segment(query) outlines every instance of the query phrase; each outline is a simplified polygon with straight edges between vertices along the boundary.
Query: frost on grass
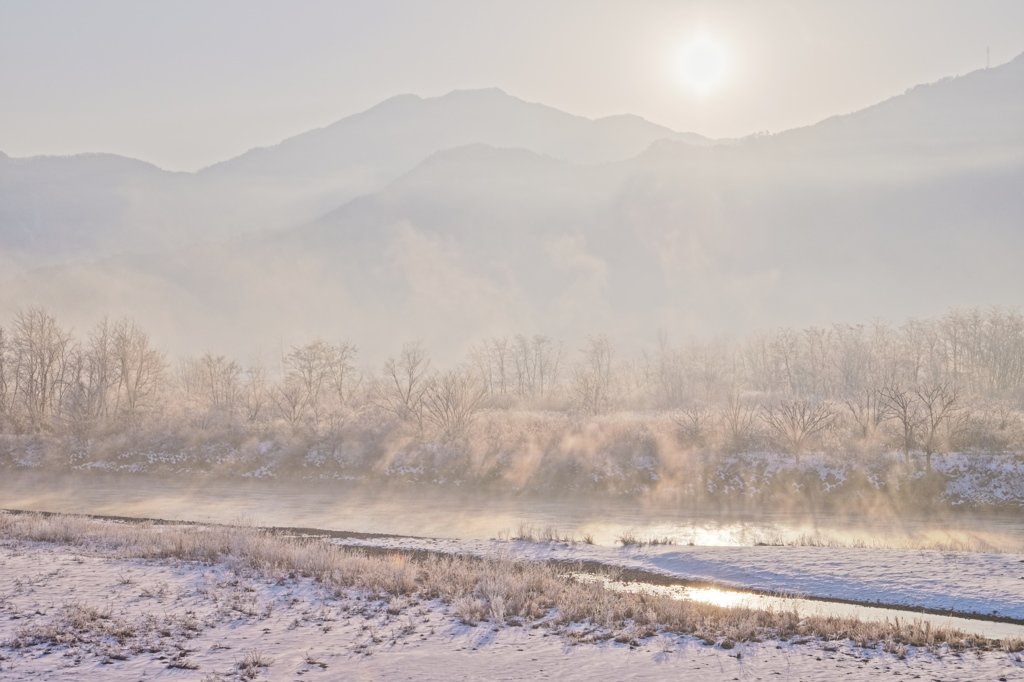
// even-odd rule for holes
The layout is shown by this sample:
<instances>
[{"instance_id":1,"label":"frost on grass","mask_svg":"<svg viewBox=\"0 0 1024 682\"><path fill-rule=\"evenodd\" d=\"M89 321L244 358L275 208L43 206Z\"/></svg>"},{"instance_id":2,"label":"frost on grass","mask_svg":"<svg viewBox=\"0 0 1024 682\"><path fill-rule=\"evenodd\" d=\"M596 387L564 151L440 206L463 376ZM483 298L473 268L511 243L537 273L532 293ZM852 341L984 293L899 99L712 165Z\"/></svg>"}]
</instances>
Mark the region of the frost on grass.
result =
<instances>
[{"instance_id":1,"label":"frost on grass","mask_svg":"<svg viewBox=\"0 0 1024 682\"><path fill-rule=\"evenodd\" d=\"M4 645L16 650L38 648L49 649L63 647L79 656L95 656L108 663L113 660L125 660L141 653L167 653L170 658L167 668L194 668L187 658L190 651L187 644L202 628L194 612L129 617L115 612L109 604L102 606L74 602L65 604L38 618L28 619Z\"/></svg>"},{"instance_id":2,"label":"frost on grass","mask_svg":"<svg viewBox=\"0 0 1024 682\"><path fill-rule=\"evenodd\" d=\"M257 529L225 526L172 526L103 522L80 517L0 514L0 534L9 550L39 542L57 542L84 555L120 560L163 560L202 571L203 580L176 591L161 580L139 580L121 571L109 579L121 589L132 591L135 605L151 607L133 616L108 607L74 601L26 620L3 644L12 651L61 646L82 655L110 658L160 652L170 667L189 666L189 641L198 633L236 620L281 618L303 599L288 593L295 581L305 580L319 592L320 607L291 617L290 629L306 628L311 621L323 632L332 629L332 619L360 617L365 621L364 635L353 650L362 653L383 642L411 636L418 627L414 621L437 609L448 623L525 626L563 635L570 642L615 641L632 645L662 634L689 637L719 647L741 642L804 639L853 642L858 646L900 653L909 647L935 651L993 650L1024 651L1024 641L994 641L912 620L879 623L827 616L800 617L794 612L729 608L642 592L626 593L573 577L573 568L541 562L431 554L373 553L334 545L318 539L287 537ZM266 668L271 657L251 652L239 654L234 671L249 675Z\"/></svg>"}]
</instances>

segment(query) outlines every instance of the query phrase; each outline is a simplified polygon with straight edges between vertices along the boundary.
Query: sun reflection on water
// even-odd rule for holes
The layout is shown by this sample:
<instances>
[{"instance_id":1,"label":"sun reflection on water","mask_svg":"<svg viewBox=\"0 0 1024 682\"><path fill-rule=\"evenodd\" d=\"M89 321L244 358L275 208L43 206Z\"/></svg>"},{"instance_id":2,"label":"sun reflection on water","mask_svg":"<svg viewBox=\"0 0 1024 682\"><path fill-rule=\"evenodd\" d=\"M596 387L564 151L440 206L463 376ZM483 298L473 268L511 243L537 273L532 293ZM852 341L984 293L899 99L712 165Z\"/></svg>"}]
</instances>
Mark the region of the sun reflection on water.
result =
<instances>
[{"instance_id":1,"label":"sun reflection on water","mask_svg":"<svg viewBox=\"0 0 1024 682\"><path fill-rule=\"evenodd\" d=\"M684 593L681 598L724 607L756 607L750 601L756 601L756 596L746 593L707 587L708 588L683 588Z\"/></svg>"},{"instance_id":2,"label":"sun reflection on water","mask_svg":"<svg viewBox=\"0 0 1024 682\"><path fill-rule=\"evenodd\" d=\"M640 592L677 599L694 601L727 608L740 608L776 612L795 612L802 618L813 616L855 618L864 621L890 621L911 619L930 623L934 626L950 627L994 639L1017 638L1024 637L1024 625L996 622L914 612L889 608L802 598L793 596L764 594L707 586L696 587L681 585L657 585L645 583L616 581L605 576L583 573L573 574L576 579L589 582L601 582L610 590L630 592Z\"/></svg>"}]
</instances>

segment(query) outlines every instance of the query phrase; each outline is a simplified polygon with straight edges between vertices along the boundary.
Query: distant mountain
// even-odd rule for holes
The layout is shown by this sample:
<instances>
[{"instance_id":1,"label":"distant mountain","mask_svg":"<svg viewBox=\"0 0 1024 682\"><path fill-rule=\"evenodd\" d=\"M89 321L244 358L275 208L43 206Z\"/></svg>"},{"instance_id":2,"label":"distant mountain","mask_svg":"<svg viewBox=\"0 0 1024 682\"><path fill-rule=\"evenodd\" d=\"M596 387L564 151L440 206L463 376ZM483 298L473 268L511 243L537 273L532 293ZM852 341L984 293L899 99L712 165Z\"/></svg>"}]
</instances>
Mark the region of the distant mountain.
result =
<instances>
[{"instance_id":1,"label":"distant mountain","mask_svg":"<svg viewBox=\"0 0 1024 682\"><path fill-rule=\"evenodd\" d=\"M106 256L123 251L134 252L175 248L203 239L221 239L243 233L294 226L313 219L359 195L378 190L439 150L474 143L520 148L578 163L598 163L634 157L656 140L669 139L697 145L711 144L710 140L694 134L676 132L633 116L614 116L595 121L517 99L497 90L456 91L440 98L423 99L409 94L392 98L371 109L267 148L260 148L195 173L170 173L141 162L105 154L19 159L0 156L0 280L32 267Z\"/></svg>"},{"instance_id":2,"label":"distant mountain","mask_svg":"<svg viewBox=\"0 0 1024 682\"><path fill-rule=\"evenodd\" d=\"M70 157L38 157L17 160L0 152L0 279L30 267L105 256L119 251L168 245L159 238L178 221L167 221L167 200L183 187L179 176L142 162L108 154L89 154Z\"/></svg>"},{"instance_id":3,"label":"distant mountain","mask_svg":"<svg viewBox=\"0 0 1024 682\"><path fill-rule=\"evenodd\" d=\"M1008 63L995 68L975 71L963 76L946 78L934 83L915 86L905 93L851 114L831 117L815 125L783 132L770 138L773 145L810 152L828 153L891 154L929 164L946 157L955 163L975 162L983 164L1002 160L1017 161L1024 146L1024 53Z\"/></svg>"},{"instance_id":4,"label":"distant mountain","mask_svg":"<svg viewBox=\"0 0 1024 682\"><path fill-rule=\"evenodd\" d=\"M253 149L235 158L200 170L199 175L272 178L284 181L335 176L348 177L362 173L383 176L390 181L436 151L476 143L499 147L522 148L560 160L588 164L622 160L637 155L657 139L671 139L699 146L711 145L713 141L697 134L676 132L632 115L613 116L595 120L569 114L544 105L526 102L495 89L455 91L441 97L424 99L414 95L400 95L387 100L366 111L341 120L329 126L299 135L272 147Z\"/></svg>"},{"instance_id":5,"label":"distant mountain","mask_svg":"<svg viewBox=\"0 0 1024 682\"><path fill-rule=\"evenodd\" d=\"M407 339L423 338L437 354L454 353L477 335L541 331L576 343L589 333L607 331L626 345L652 339L660 327L676 337L748 330L757 326L926 315L959 305L1024 305L1024 271L1017 262L1024 249L1024 145L1020 109L1024 93L1024 59L1005 66L914 89L879 106L799 130L722 145L696 146L665 139L627 160L593 164L574 163L528 150L473 144L437 151L385 187L358 197L305 226L162 253L38 271L0 286L0 319L15 306L38 301L81 326L105 313L132 312L171 348L184 353L214 348L243 357L258 346L276 353L280 347L316 335L350 338L364 346L364 356L375 361Z\"/></svg>"}]
</instances>

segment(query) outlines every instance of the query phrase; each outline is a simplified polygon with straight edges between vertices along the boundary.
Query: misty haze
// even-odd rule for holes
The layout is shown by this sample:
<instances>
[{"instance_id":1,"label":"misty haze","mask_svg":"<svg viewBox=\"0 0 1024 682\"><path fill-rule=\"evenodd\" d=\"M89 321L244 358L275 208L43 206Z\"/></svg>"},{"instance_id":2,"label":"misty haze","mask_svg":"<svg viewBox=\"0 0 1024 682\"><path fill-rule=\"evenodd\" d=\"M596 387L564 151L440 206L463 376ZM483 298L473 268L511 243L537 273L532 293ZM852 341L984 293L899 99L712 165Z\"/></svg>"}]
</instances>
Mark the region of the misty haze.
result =
<instances>
[{"instance_id":1,"label":"misty haze","mask_svg":"<svg viewBox=\"0 0 1024 682\"><path fill-rule=\"evenodd\" d=\"M898 673L947 680L1024 679L1024 7L1002 0L827 5L812 2L464 3L240 3L73 4L13 2L0 9L0 249L0 679L535 679L768 679L869 679Z\"/></svg>"}]
</instances>

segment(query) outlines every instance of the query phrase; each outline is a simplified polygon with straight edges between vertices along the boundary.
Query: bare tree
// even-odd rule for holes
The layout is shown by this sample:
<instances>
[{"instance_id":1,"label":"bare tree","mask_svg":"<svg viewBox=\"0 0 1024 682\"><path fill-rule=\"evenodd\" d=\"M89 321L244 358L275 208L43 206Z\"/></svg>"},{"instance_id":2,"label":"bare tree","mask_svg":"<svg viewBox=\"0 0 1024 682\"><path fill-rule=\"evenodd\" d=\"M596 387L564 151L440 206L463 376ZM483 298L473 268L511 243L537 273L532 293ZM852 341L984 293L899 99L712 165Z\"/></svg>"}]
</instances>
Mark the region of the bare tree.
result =
<instances>
[{"instance_id":1,"label":"bare tree","mask_svg":"<svg viewBox=\"0 0 1024 682\"><path fill-rule=\"evenodd\" d=\"M59 326L55 318L40 307L31 307L15 313L11 331L15 399L22 410L30 428L36 430L51 426L49 418L60 415L62 393L68 386L67 376L73 343L70 333Z\"/></svg>"},{"instance_id":2,"label":"bare tree","mask_svg":"<svg viewBox=\"0 0 1024 682\"><path fill-rule=\"evenodd\" d=\"M447 440L464 436L481 407L487 394L482 381L470 371L458 368L433 375L425 385L423 395L424 414L425 420L437 427Z\"/></svg>"},{"instance_id":3,"label":"bare tree","mask_svg":"<svg viewBox=\"0 0 1024 682\"><path fill-rule=\"evenodd\" d=\"M557 342L546 335L534 335L532 340L535 386L535 397L543 398L553 392L558 382L565 356L565 349L561 342Z\"/></svg>"},{"instance_id":4,"label":"bare tree","mask_svg":"<svg viewBox=\"0 0 1024 682\"><path fill-rule=\"evenodd\" d=\"M904 461L908 461L911 450L916 446L917 431L922 419L920 408L919 399L914 392L897 382L884 387L882 394L885 401L885 408L892 416L899 425L901 430L901 450L904 456Z\"/></svg>"},{"instance_id":5,"label":"bare tree","mask_svg":"<svg viewBox=\"0 0 1024 682\"><path fill-rule=\"evenodd\" d=\"M117 382L115 408L119 414L131 424L136 423L149 408L159 389L162 378L167 367L164 354L151 346L149 335L137 325L131 317L123 317L112 328L112 350L116 367Z\"/></svg>"},{"instance_id":6,"label":"bare tree","mask_svg":"<svg viewBox=\"0 0 1024 682\"><path fill-rule=\"evenodd\" d=\"M358 354L358 349L356 345L348 341L344 341L333 347L333 351L329 367L330 371L330 385L335 399L340 406L346 406L350 401L353 394L359 387L362 382L362 378L354 365L355 360Z\"/></svg>"},{"instance_id":7,"label":"bare tree","mask_svg":"<svg viewBox=\"0 0 1024 682\"><path fill-rule=\"evenodd\" d=\"M511 392L513 383L512 366L513 347L507 337L496 337L485 339L470 349L469 354L469 361L482 381L489 395L499 398L503 398Z\"/></svg>"},{"instance_id":8,"label":"bare tree","mask_svg":"<svg viewBox=\"0 0 1024 682\"><path fill-rule=\"evenodd\" d=\"M721 410L721 422L725 428L726 446L732 453L740 452L746 448L751 438L755 416L755 410L741 395L738 389L734 388L730 394L728 400Z\"/></svg>"},{"instance_id":9,"label":"bare tree","mask_svg":"<svg viewBox=\"0 0 1024 682\"><path fill-rule=\"evenodd\" d=\"M571 367L572 391L572 402L574 410L586 414L598 414L608 409L612 399L612 362L614 354L614 346L609 338L604 335L589 337L587 346L582 350L580 360Z\"/></svg>"},{"instance_id":10,"label":"bare tree","mask_svg":"<svg viewBox=\"0 0 1024 682\"><path fill-rule=\"evenodd\" d=\"M404 421L415 424L422 432L424 408L423 400L430 366L430 362L419 341L405 344L397 358L389 358L384 364L383 375L372 384L371 391L374 403L384 409L393 413Z\"/></svg>"},{"instance_id":11,"label":"bare tree","mask_svg":"<svg viewBox=\"0 0 1024 682\"><path fill-rule=\"evenodd\" d=\"M284 364L287 368L286 382L289 386L289 398L299 398L290 406L298 409L297 419L305 422L315 431L319 429L326 410L325 398L330 389L334 349L321 339L304 346L294 348L284 359Z\"/></svg>"},{"instance_id":12,"label":"bare tree","mask_svg":"<svg viewBox=\"0 0 1024 682\"><path fill-rule=\"evenodd\" d=\"M751 389L760 393L768 393L782 388L777 365L775 348L776 344L769 332L761 331L748 336L742 348L743 363L746 367Z\"/></svg>"},{"instance_id":13,"label":"bare tree","mask_svg":"<svg viewBox=\"0 0 1024 682\"><path fill-rule=\"evenodd\" d=\"M3 427L9 417L10 407L8 376L11 364L9 335L4 328L0 325L0 427Z\"/></svg>"},{"instance_id":14,"label":"bare tree","mask_svg":"<svg viewBox=\"0 0 1024 682\"><path fill-rule=\"evenodd\" d=\"M531 337L519 334L512 342L508 351L511 359L511 374L517 395L521 398L533 400L543 398L551 393L558 381L564 359L564 346L545 335L535 335Z\"/></svg>"},{"instance_id":15,"label":"bare tree","mask_svg":"<svg viewBox=\"0 0 1024 682\"><path fill-rule=\"evenodd\" d=\"M270 393L267 378L267 370L260 360L256 359L249 364L244 373L245 378L242 399L246 421L250 423L259 423L263 418L270 400Z\"/></svg>"},{"instance_id":16,"label":"bare tree","mask_svg":"<svg viewBox=\"0 0 1024 682\"><path fill-rule=\"evenodd\" d=\"M930 471L932 455L937 452L962 425L956 411L959 399L959 390L950 382L927 382L914 391L921 408L920 429L922 433L921 444L926 456L926 469Z\"/></svg>"},{"instance_id":17,"label":"bare tree","mask_svg":"<svg viewBox=\"0 0 1024 682\"><path fill-rule=\"evenodd\" d=\"M106 317L94 327L85 346L76 346L71 355L70 388L65 392L63 413L65 423L75 436L81 439L89 437L101 423L109 419L111 398L118 383L114 349L112 327Z\"/></svg>"},{"instance_id":18,"label":"bare tree","mask_svg":"<svg viewBox=\"0 0 1024 682\"><path fill-rule=\"evenodd\" d=\"M342 412L360 381L353 363L357 353L356 346L346 341L334 346L320 339L305 345L293 348L283 361L287 371L285 381L290 384L288 395L289 410L298 409L297 418L317 432L325 423L333 427L341 417Z\"/></svg>"},{"instance_id":19,"label":"bare tree","mask_svg":"<svg viewBox=\"0 0 1024 682\"><path fill-rule=\"evenodd\" d=\"M115 330L105 316L93 329L87 343L83 382L89 407L88 411L91 418L97 420L109 418L110 414L112 396L120 382L120 370L117 345L115 341Z\"/></svg>"},{"instance_id":20,"label":"bare tree","mask_svg":"<svg viewBox=\"0 0 1024 682\"><path fill-rule=\"evenodd\" d=\"M838 415L831 403L806 399L792 399L779 401L763 406L760 415L762 419L780 439L785 442L798 463L810 440L833 424Z\"/></svg>"},{"instance_id":21,"label":"bare tree","mask_svg":"<svg viewBox=\"0 0 1024 682\"><path fill-rule=\"evenodd\" d=\"M741 359L725 341L720 340L710 343L692 344L689 350L691 357L687 370L687 375L691 388L691 393L700 401L709 404L718 400L728 392L727 380L730 372L735 376L739 374Z\"/></svg>"},{"instance_id":22,"label":"bare tree","mask_svg":"<svg viewBox=\"0 0 1024 682\"><path fill-rule=\"evenodd\" d=\"M865 388L854 395L849 395L843 399L843 403L857 426L860 438L866 442L872 440L884 422L888 420L891 415L889 402L885 397L880 389Z\"/></svg>"},{"instance_id":23,"label":"bare tree","mask_svg":"<svg viewBox=\"0 0 1024 682\"><path fill-rule=\"evenodd\" d=\"M682 408L674 419L678 427L681 439L685 444L703 448L709 444L716 425L714 414L701 404Z\"/></svg>"},{"instance_id":24,"label":"bare tree","mask_svg":"<svg viewBox=\"0 0 1024 682\"><path fill-rule=\"evenodd\" d=\"M278 416L295 430L305 422L306 393L304 387L296 381L287 379L283 382L275 386L269 394L270 399L276 408Z\"/></svg>"},{"instance_id":25,"label":"bare tree","mask_svg":"<svg viewBox=\"0 0 1024 682\"><path fill-rule=\"evenodd\" d=\"M241 368L235 361L220 355L214 355L208 352L200 358L185 358L180 361L178 371L178 380L185 396L189 419L193 425L203 428L207 428L216 424L225 425L231 423L236 415L241 393Z\"/></svg>"}]
</instances>

